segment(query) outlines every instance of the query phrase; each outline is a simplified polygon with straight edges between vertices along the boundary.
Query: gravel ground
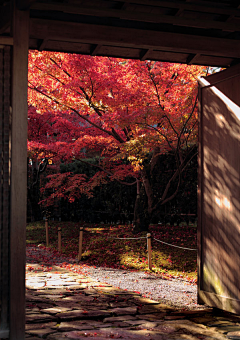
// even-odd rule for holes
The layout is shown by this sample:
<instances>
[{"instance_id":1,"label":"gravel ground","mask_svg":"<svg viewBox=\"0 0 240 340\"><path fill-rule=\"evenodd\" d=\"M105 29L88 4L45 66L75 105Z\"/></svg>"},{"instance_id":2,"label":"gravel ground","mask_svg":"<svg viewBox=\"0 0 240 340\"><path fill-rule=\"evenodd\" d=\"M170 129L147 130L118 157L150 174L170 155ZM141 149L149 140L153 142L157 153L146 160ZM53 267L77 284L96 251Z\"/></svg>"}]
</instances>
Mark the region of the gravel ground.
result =
<instances>
[{"instance_id":1,"label":"gravel ground","mask_svg":"<svg viewBox=\"0 0 240 340\"><path fill-rule=\"evenodd\" d=\"M49 265L66 266L66 264L72 264L72 270L75 272L79 271L95 280L103 283L107 283L116 287L127 290L140 292L144 296L149 297L150 299L158 301L180 309L184 309L193 310L206 308L208 306L197 305L197 284L192 284L180 278L166 279L160 277L154 274L136 271L130 271L91 266L87 266L83 264L77 264L74 259L57 255L46 248L38 247L27 247L27 263L42 263Z\"/></svg>"},{"instance_id":2,"label":"gravel ground","mask_svg":"<svg viewBox=\"0 0 240 340\"><path fill-rule=\"evenodd\" d=\"M203 309L203 306L197 304L197 284L191 284L181 279L164 279L155 275L152 275L148 273L122 270L118 269L97 268L89 267L87 270L89 276L98 281L104 282L120 288L139 292L147 297L181 309Z\"/></svg>"}]
</instances>

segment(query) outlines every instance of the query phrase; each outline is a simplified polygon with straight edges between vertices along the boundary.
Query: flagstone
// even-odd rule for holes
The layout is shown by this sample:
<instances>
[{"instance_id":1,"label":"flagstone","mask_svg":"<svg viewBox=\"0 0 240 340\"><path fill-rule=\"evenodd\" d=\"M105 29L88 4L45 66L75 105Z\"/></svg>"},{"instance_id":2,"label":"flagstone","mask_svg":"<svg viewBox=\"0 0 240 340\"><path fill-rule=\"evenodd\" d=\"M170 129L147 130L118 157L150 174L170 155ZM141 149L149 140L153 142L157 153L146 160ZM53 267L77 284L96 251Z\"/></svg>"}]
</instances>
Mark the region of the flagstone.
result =
<instances>
[{"instance_id":1,"label":"flagstone","mask_svg":"<svg viewBox=\"0 0 240 340\"><path fill-rule=\"evenodd\" d=\"M159 304L159 301L152 300L148 298L141 297L139 296L140 297L135 297L133 301L134 303L138 305L147 304Z\"/></svg>"},{"instance_id":2,"label":"flagstone","mask_svg":"<svg viewBox=\"0 0 240 340\"><path fill-rule=\"evenodd\" d=\"M68 281L63 279L61 280L47 280L47 285L50 286L55 286L62 285L64 288L64 285L68 285L69 286L74 285L75 287L76 283L75 281Z\"/></svg>"},{"instance_id":3,"label":"flagstone","mask_svg":"<svg viewBox=\"0 0 240 340\"><path fill-rule=\"evenodd\" d=\"M61 295L39 295L39 297L42 297L46 299L51 299L52 301L56 301L60 299L61 301L63 298L63 296ZM47 300L46 300L44 301L49 301Z\"/></svg>"},{"instance_id":4,"label":"flagstone","mask_svg":"<svg viewBox=\"0 0 240 340\"><path fill-rule=\"evenodd\" d=\"M27 314L26 317L26 321L27 323L34 322L38 322L36 323L42 322L53 321L57 320L56 318L48 314Z\"/></svg>"},{"instance_id":5,"label":"flagstone","mask_svg":"<svg viewBox=\"0 0 240 340\"><path fill-rule=\"evenodd\" d=\"M98 282L90 278L64 270L60 271L60 267L50 267L46 263L46 267L38 266L38 273L27 271L27 284L32 287L26 290L26 340L35 340L41 338L48 340L82 340L88 338L96 340L108 340L113 337L125 340L213 340L240 340L240 317L235 317L226 313L219 313L218 316L213 315L212 309L196 310L177 310L159 302L143 296L136 292L124 290L105 283Z\"/></svg>"},{"instance_id":6,"label":"flagstone","mask_svg":"<svg viewBox=\"0 0 240 340\"><path fill-rule=\"evenodd\" d=\"M42 328L38 329L30 330L26 331L26 333L32 335L36 335L41 338L45 337L50 334L55 333L56 331L50 328L45 328L41 329Z\"/></svg>"},{"instance_id":7,"label":"flagstone","mask_svg":"<svg viewBox=\"0 0 240 340\"><path fill-rule=\"evenodd\" d=\"M96 339L103 340L111 338L119 338L127 340L138 340L147 339L147 337L152 340L162 340L163 338L161 334L157 334L156 332L147 330L131 330L119 328L111 329L112 328L108 328L103 330L103 329L95 331L84 332L80 331L76 331L68 332L65 334L66 338L71 339L76 339L81 340L86 338L87 337L92 337L96 340Z\"/></svg>"},{"instance_id":8,"label":"flagstone","mask_svg":"<svg viewBox=\"0 0 240 340\"><path fill-rule=\"evenodd\" d=\"M45 286L45 282L37 282L33 283L35 282L30 282L26 281L26 288L37 289L38 289Z\"/></svg>"},{"instance_id":9,"label":"flagstone","mask_svg":"<svg viewBox=\"0 0 240 340\"><path fill-rule=\"evenodd\" d=\"M133 326L136 326L141 325L145 327L143 328L154 328L158 326L158 324L153 322L150 322L146 320L127 320L124 322Z\"/></svg>"},{"instance_id":10,"label":"flagstone","mask_svg":"<svg viewBox=\"0 0 240 340\"><path fill-rule=\"evenodd\" d=\"M175 320L173 321L169 321L163 324L166 326L170 326L174 328L179 332L183 333L184 334L189 332L192 334L198 334L202 336L207 336L219 339L225 339L225 336L222 334L213 330L214 329L209 329L209 328L205 326L200 324L196 324L191 321L187 320L183 320L180 322L179 320Z\"/></svg>"},{"instance_id":11,"label":"flagstone","mask_svg":"<svg viewBox=\"0 0 240 340\"><path fill-rule=\"evenodd\" d=\"M62 312L66 312L72 310L71 308L61 307L58 306L54 307L43 309L40 311L42 312L50 314L56 314Z\"/></svg>"},{"instance_id":12,"label":"flagstone","mask_svg":"<svg viewBox=\"0 0 240 340\"><path fill-rule=\"evenodd\" d=\"M36 308L32 309L25 309L25 313L26 315L33 314L39 314L40 310L39 308Z\"/></svg>"},{"instance_id":13,"label":"flagstone","mask_svg":"<svg viewBox=\"0 0 240 340\"><path fill-rule=\"evenodd\" d=\"M57 322L49 322L45 323L30 323L25 325L25 329L28 330L40 329L47 328L54 328L57 324Z\"/></svg>"},{"instance_id":14,"label":"flagstone","mask_svg":"<svg viewBox=\"0 0 240 340\"><path fill-rule=\"evenodd\" d=\"M78 308L82 307L83 308L85 309L86 308L89 310L96 310L96 308L103 310L103 309L107 309L109 308L109 304L108 303L96 302L92 301L94 302L86 303L88 302L82 302L84 303L78 302L77 305L78 303Z\"/></svg>"},{"instance_id":15,"label":"flagstone","mask_svg":"<svg viewBox=\"0 0 240 340\"><path fill-rule=\"evenodd\" d=\"M117 321L115 322L113 322L111 327L117 328L121 327L119 328L128 328L131 326L125 322Z\"/></svg>"},{"instance_id":16,"label":"flagstone","mask_svg":"<svg viewBox=\"0 0 240 340\"><path fill-rule=\"evenodd\" d=\"M173 320L184 319L185 317L185 315L174 315L176 316L172 315L168 315L170 316L165 316L165 318L163 319L168 320Z\"/></svg>"},{"instance_id":17,"label":"flagstone","mask_svg":"<svg viewBox=\"0 0 240 340\"><path fill-rule=\"evenodd\" d=\"M58 333L49 335L47 338L47 340L76 340L74 339L82 340L86 340L86 336L82 335L84 336L78 337L76 339L76 335L75 334L73 339L72 335L71 337L69 332L65 332L61 333ZM108 340L110 339L104 338L94 337L94 340Z\"/></svg>"},{"instance_id":18,"label":"flagstone","mask_svg":"<svg viewBox=\"0 0 240 340\"><path fill-rule=\"evenodd\" d=\"M142 307L138 307L138 313L141 314L157 313L161 312L165 312L167 310L166 305L158 304L159 305L152 304L150 305L143 305Z\"/></svg>"},{"instance_id":19,"label":"flagstone","mask_svg":"<svg viewBox=\"0 0 240 340\"><path fill-rule=\"evenodd\" d=\"M79 317L87 319L97 317L103 317L110 316L111 313L109 311L101 310L86 310L80 309L82 310L73 310L68 312L55 314L57 315L56 316L62 320L74 319L81 318Z\"/></svg>"},{"instance_id":20,"label":"flagstone","mask_svg":"<svg viewBox=\"0 0 240 340\"><path fill-rule=\"evenodd\" d=\"M71 309L70 310L74 309L78 309L82 306L77 303L69 302L63 301L65 302L60 301L56 301L56 305L59 307L63 307Z\"/></svg>"},{"instance_id":21,"label":"flagstone","mask_svg":"<svg viewBox=\"0 0 240 340\"><path fill-rule=\"evenodd\" d=\"M89 295L98 296L98 293L96 289L91 288L87 288L83 290L86 295Z\"/></svg>"},{"instance_id":22,"label":"flagstone","mask_svg":"<svg viewBox=\"0 0 240 340\"><path fill-rule=\"evenodd\" d=\"M127 291L125 290L112 287L94 287L94 288L97 292L104 293L110 293L112 295L132 295L134 296L139 295L139 294L135 292Z\"/></svg>"},{"instance_id":23,"label":"flagstone","mask_svg":"<svg viewBox=\"0 0 240 340\"><path fill-rule=\"evenodd\" d=\"M96 329L97 328L105 328L112 327L112 323L105 323L101 321L91 320L84 320L85 322L86 323L92 326Z\"/></svg>"},{"instance_id":24,"label":"flagstone","mask_svg":"<svg viewBox=\"0 0 240 340\"><path fill-rule=\"evenodd\" d=\"M41 302L48 303L49 301L50 300L43 298L45 297L36 296L28 294L26 294L26 301L28 302L32 302L36 303L37 302Z\"/></svg>"},{"instance_id":25,"label":"flagstone","mask_svg":"<svg viewBox=\"0 0 240 340\"><path fill-rule=\"evenodd\" d=\"M136 317L132 315L124 315L120 316L108 317L103 320L104 323L111 322L119 321L132 320L136 320Z\"/></svg>"},{"instance_id":26,"label":"flagstone","mask_svg":"<svg viewBox=\"0 0 240 340\"><path fill-rule=\"evenodd\" d=\"M236 324L228 320L218 320L214 322L213 322L210 324L208 324L208 327L222 327L235 325Z\"/></svg>"},{"instance_id":27,"label":"flagstone","mask_svg":"<svg viewBox=\"0 0 240 340\"><path fill-rule=\"evenodd\" d=\"M208 313L212 313L212 308L207 308L209 309L197 310L186 310L182 311L184 310L175 311L171 312L170 316L171 315L186 315L190 317L204 316Z\"/></svg>"},{"instance_id":28,"label":"flagstone","mask_svg":"<svg viewBox=\"0 0 240 340\"><path fill-rule=\"evenodd\" d=\"M240 338L240 330L238 331L232 331L227 333L227 337L235 337L233 338L237 337Z\"/></svg>"},{"instance_id":29,"label":"flagstone","mask_svg":"<svg viewBox=\"0 0 240 340\"><path fill-rule=\"evenodd\" d=\"M168 314L165 312L161 313L160 311L160 313L148 314L146 314L136 315L136 318L142 319L144 316L144 320L145 319L149 321L153 321L158 320L160 321L164 319L164 317Z\"/></svg>"},{"instance_id":30,"label":"flagstone","mask_svg":"<svg viewBox=\"0 0 240 340\"><path fill-rule=\"evenodd\" d=\"M58 288L54 287L54 288L47 287L44 289L40 289L38 292L38 294L45 295L43 294L50 295L61 295L66 296L70 294L72 294L66 289L68 288ZM35 294L37 293L35 292L34 292Z\"/></svg>"},{"instance_id":31,"label":"flagstone","mask_svg":"<svg viewBox=\"0 0 240 340\"><path fill-rule=\"evenodd\" d=\"M232 332L240 332L240 326L236 325L226 325L228 326L224 326L219 328L217 326L218 330L218 331L223 332L225 334Z\"/></svg>"},{"instance_id":32,"label":"flagstone","mask_svg":"<svg viewBox=\"0 0 240 340\"><path fill-rule=\"evenodd\" d=\"M90 296L86 296L82 294L80 296L80 294L78 295L73 295L66 297L63 298L62 301L67 301L71 302L71 301L75 302L79 301L80 302L85 302L89 303L95 300L94 299L94 298Z\"/></svg>"},{"instance_id":33,"label":"flagstone","mask_svg":"<svg viewBox=\"0 0 240 340\"><path fill-rule=\"evenodd\" d=\"M113 308L124 307L129 307L129 303L127 302L110 302L109 306Z\"/></svg>"},{"instance_id":34,"label":"flagstone","mask_svg":"<svg viewBox=\"0 0 240 340\"><path fill-rule=\"evenodd\" d=\"M176 328L169 325L163 324L159 324L161 325L156 326L156 328L154 328L162 333L170 334L176 332Z\"/></svg>"},{"instance_id":35,"label":"flagstone","mask_svg":"<svg viewBox=\"0 0 240 340\"><path fill-rule=\"evenodd\" d=\"M72 322L61 322L61 324L57 327L57 331L58 330L62 332L68 332L74 330L93 330L94 328L93 326L88 324L82 323L77 324Z\"/></svg>"},{"instance_id":36,"label":"flagstone","mask_svg":"<svg viewBox=\"0 0 240 340\"><path fill-rule=\"evenodd\" d=\"M54 307L54 302L52 301L48 301L48 303L41 303L37 302L36 305L37 303L37 307L41 309L41 311L44 309L50 308Z\"/></svg>"},{"instance_id":37,"label":"flagstone","mask_svg":"<svg viewBox=\"0 0 240 340\"><path fill-rule=\"evenodd\" d=\"M111 309L111 313L118 315L132 314L136 314L137 312L137 307L128 307L124 308L124 307L122 308L115 308Z\"/></svg>"},{"instance_id":38,"label":"flagstone","mask_svg":"<svg viewBox=\"0 0 240 340\"><path fill-rule=\"evenodd\" d=\"M203 324L207 324L208 326L208 324L213 322L213 317L211 316L199 316L201 317L191 318L191 319L193 322Z\"/></svg>"},{"instance_id":39,"label":"flagstone","mask_svg":"<svg viewBox=\"0 0 240 340\"><path fill-rule=\"evenodd\" d=\"M95 279L95 281L94 279L91 283L91 286L96 285L96 286L109 287L114 287L112 285L104 282L101 282Z\"/></svg>"}]
</instances>

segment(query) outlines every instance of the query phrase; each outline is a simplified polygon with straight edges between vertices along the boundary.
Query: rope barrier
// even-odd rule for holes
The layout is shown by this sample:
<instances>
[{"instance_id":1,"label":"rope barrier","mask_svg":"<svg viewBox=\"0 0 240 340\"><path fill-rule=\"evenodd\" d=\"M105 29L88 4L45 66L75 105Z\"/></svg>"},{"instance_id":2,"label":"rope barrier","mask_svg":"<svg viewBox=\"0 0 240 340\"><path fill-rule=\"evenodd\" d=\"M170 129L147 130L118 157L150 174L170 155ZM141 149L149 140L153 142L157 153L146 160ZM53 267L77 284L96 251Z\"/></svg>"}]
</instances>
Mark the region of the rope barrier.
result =
<instances>
[{"instance_id":1,"label":"rope barrier","mask_svg":"<svg viewBox=\"0 0 240 340\"><path fill-rule=\"evenodd\" d=\"M163 241L153 238L154 240L167 245L181 249L189 250L193 251L197 251L197 249L188 248L184 247L177 246L172 244L167 243ZM144 237L128 238L120 238L110 237L106 237L109 239L124 240L133 240L144 239L148 237L146 236L142 236Z\"/></svg>"},{"instance_id":2,"label":"rope barrier","mask_svg":"<svg viewBox=\"0 0 240 340\"><path fill-rule=\"evenodd\" d=\"M142 237L132 238L120 238L108 237L106 238L121 240L132 240L143 239L144 238L145 240L146 236Z\"/></svg>"},{"instance_id":3,"label":"rope barrier","mask_svg":"<svg viewBox=\"0 0 240 340\"><path fill-rule=\"evenodd\" d=\"M197 249L187 248L174 245L170 244L160 240L153 238L154 240L167 245L178 248L187 250L196 251L197 251Z\"/></svg>"},{"instance_id":4,"label":"rope barrier","mask_svg":"<svg viewBox=\"0 0 240 340\"><path fill-rule=\"evenodd\" d=\"M131 238L125 238L113 237L109 237L107 236L108 239L123 240L133 240L146 239L148 240L147 247L148 253L149 251L151 252L151 245L149 248L151 238L156 241L163 244L174 247L180 249L188 250L193 251L197 251L197 249L190 248L178 246L165 242L155 238L153 238L150 236L149 235L151 234L147 234L146 236ZM90 232L85 230L85 232ZM151 268L151 263L150 266Z\"/></svg>"}]
</instances>

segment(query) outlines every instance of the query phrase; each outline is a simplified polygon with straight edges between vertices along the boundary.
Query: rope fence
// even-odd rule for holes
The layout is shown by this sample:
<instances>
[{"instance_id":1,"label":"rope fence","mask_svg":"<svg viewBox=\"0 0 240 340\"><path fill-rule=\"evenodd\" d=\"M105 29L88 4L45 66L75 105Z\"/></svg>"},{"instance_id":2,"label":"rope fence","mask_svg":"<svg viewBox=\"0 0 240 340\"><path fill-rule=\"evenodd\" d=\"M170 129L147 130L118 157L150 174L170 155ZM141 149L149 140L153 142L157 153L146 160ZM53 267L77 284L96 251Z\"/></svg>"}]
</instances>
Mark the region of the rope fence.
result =
<instances>
[{"instance_id":1,"label":"rope fence","mask_svg":"<svg viewBox=\"0 0 240 340\"><path fill-rule=\"evenodd\" d=\"M145 236L141 237L131 238L120 238L116 237L118 238L112 237L106 237L110 239L123 240L131 240L144 239L147 237Z\"/></svg>"},{"instance_id":2,"label":"rope fence","mask_svg":"<svg viewBox=\"0 0 240 340\"><path fill-rule=\"evenodd\" d=\"M153 240L166 245L169 246L185 250L193 251L197 251L197 249L193 248L191 248L183 247L171 244L155 238L152 238L151 233L147 233L147 236L128 238L111 237L107 237L108 239L123 240L133 240L146 239L147 241L148 260L148 264L149 270L152 270L152 248L151 241ZM84 228L80 226L79 233L79 243L78 258L78 262L80 262L81 261L83 248L82 246L83 240L83 234ZM49 228L48 221L46 218L45 222L46 236L46 245L48 248L49 244ZM58 227L58 250L60 253L62 248L61 245L62 241L61 234L61 227Z\"/></svg>"},{"instance_id":3,"label":"rope fence","mask_svg":"<svg viewBox=\"0 0 240 340\"><path fill-rule=\"evenodd\" d=\"M182 247L167 243L167 242L162 241L155 238L153 238L154 240L167 245L170 246L181 249L193 251L197 251L197 249L190 248Z\"/></svg>"}]
</instances>

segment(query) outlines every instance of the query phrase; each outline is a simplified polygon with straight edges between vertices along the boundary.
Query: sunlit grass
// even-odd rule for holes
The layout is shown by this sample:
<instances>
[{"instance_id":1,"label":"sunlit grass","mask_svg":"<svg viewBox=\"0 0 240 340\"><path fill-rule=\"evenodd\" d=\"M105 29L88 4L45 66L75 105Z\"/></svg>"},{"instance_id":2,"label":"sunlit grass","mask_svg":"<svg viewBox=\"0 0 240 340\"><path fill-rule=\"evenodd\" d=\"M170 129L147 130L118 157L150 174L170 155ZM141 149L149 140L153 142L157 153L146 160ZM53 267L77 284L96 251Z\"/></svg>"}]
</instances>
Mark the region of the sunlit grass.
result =
<instances>
[{"instance_id":1,"label":"sunlit grass","mask_svg":"<svg viewBox=\"0 0 240 340\"><path fill-rule=\"evenodd\" d=\"M148 261L147 242L146 238L134 240L121 240L117 238L132 238L146 236L146 231L136 235L131 234L132 226L112 225L84 225L82 262L88 265L92 265L126 269L127 270L135 270L148 271ZM197 276L196 266L197 252L175 248L159 243L153 239L159 239L165 242L183 247L196 248L196 227L183 225L181 226L160 225L150 226L150 230L152 237L152 258L153 272L158 273L163 275L187 277L195 281ZM58 240L57 231L58 227L62 227L62 254L76 258L78 254L78 250L79 230L80 224L71 222L55 222L49 221L49 231L50 247L56 250L58 249ZM45 227L45 222L37 222L28 224L27 229L27 244L46 244Z\"/></svg>"}]
</instances>

